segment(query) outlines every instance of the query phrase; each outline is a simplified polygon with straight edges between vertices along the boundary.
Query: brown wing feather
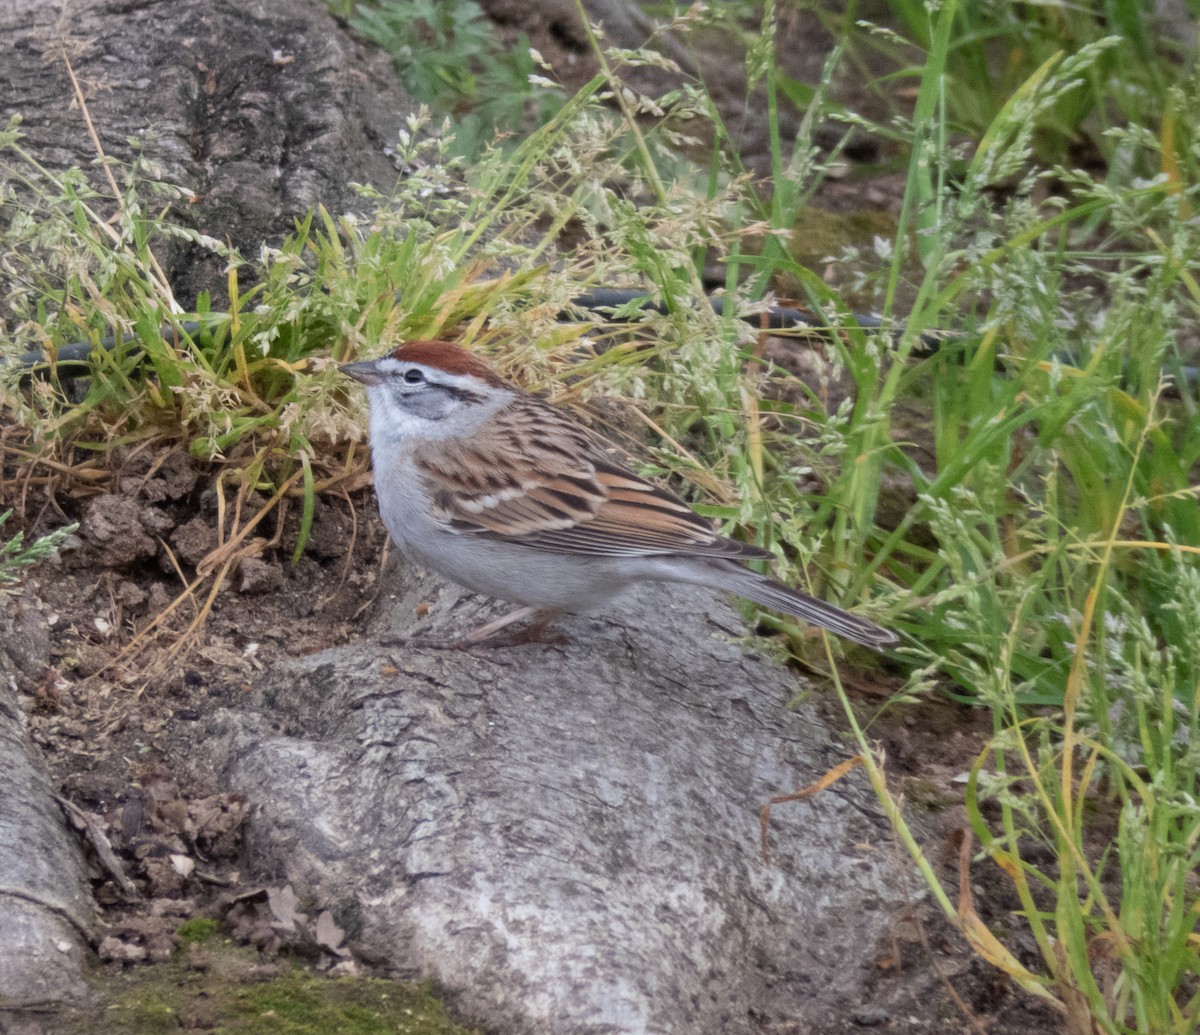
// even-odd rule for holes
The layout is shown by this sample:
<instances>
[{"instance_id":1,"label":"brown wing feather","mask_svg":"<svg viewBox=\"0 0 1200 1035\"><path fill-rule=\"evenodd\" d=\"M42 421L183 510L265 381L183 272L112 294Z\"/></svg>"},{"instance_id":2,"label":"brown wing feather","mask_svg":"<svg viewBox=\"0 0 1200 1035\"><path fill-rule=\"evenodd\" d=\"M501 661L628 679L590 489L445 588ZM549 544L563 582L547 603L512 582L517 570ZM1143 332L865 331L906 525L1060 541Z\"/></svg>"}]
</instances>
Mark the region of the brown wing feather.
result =
<instances>
[{"instance_id":1,"label":"brown wing feather","mask_svg":"<svg viewBox=\"0 0 1200 1035\"><path fill-rule=\"evenodd\" d=\"M502 412L499 419L502 432L491 438L480 436L452 443L438 442L436 451L418 449L413 459L424 470L435 508L450 527L463 534L514 541L545 551L612 556L672 553L748 558L769 556L765 551L718 536L708 521L668 491L636 475L617 463L606 445L559 410L528 396L519 407ZM523 459L519 472L511 465L514 451ZM551 424L556 436L548 440L543 431ZM436 456L437 478L431 477Z\"/></svg>"}]
</instances>

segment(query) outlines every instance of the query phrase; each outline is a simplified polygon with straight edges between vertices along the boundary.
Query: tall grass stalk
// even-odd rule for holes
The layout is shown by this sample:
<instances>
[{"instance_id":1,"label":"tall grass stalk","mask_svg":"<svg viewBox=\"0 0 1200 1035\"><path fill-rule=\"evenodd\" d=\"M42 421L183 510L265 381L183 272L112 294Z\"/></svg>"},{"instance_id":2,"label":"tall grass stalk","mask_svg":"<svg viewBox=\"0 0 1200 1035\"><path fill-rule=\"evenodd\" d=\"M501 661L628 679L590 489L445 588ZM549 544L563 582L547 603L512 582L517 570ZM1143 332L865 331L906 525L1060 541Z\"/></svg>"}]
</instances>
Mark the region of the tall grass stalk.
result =
<instances>
[{"instance_id":1,"label":"tall grass stalk","mask_svg":"<svg viewBox=\"0 0 1200 1035\"><path fill-rule=\"evenodd\" d=\"M924 659L908 691L934 671L944 672L995 715L996 737L973 768L967 808L985 851L1013 881L1045 966L1039 979L971 938L971 916L948 910L978 950L1026 986L1054 997L1073 1032L1194 1032L1200 1022L1200 890L1195 879L1200 837L1197 667L1195 661L1197 520L1196 443L1190 387L1177 404L1164 398L1163 370L1183 368L1173 343L1197 318L1197 295L1178 257L1199 246L1194 225L1177 219L1197 190L1178 170L1195 170L1195 151L1158 155L1163 140L1129 131L1121 143L1141 152L1130 168L1168 167L1173 174L1154 183L1099 181L1073 170L1058 170L1057 212L1032 204L1034 186L1051 176L1037 167L1030 129L1080 79L1102 64L1113 42L1102 39L1071 56L1052 55L1013 91L965 164L946 147L949 102L945 82L954 6L943 3L930 23L930 49L917 103L903 223L912 227L924 271L900 346L933 329L951 313L974 332L917 366L860 363L854 381L889 443L897 439L891 408L916 393L928 399L935 469L921 469L893 446L884 459L902 465L918 490L917 503L878 548L866 574L883 565L927 600L915 654ZM878 473L860 464L830 494L866 519ZM1030 841L1049 847L1053 865L1041 869L1026 861ZM1016 185L1007 208L997 210L986 193L1002 182ZM886 297L890 302L906 251L900 239ZM952 191L938 173L958 164L965 172ZM987 820L990 798L1001 810L997 832ZM1116 842L1108 844L1104 823L1115 814ZM922 528L933 534L934 549L919 544ZM1103 277L1103 294L1082 284ZM860 752L871 747L859 730Z\"/></svg>"}]
</instances>

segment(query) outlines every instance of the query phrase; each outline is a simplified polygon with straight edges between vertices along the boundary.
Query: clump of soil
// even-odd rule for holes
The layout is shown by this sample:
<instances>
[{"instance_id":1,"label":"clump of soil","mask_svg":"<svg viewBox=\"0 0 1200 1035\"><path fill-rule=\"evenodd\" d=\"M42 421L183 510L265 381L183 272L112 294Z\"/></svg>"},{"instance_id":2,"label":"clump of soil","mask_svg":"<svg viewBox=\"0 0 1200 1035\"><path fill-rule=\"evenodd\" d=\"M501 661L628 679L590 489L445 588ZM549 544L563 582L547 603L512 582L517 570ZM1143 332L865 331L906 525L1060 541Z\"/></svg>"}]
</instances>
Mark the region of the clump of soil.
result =
<instances>
[{"instance_id":1,"label":"clump of soil","mask_svg":"<svg viewBox=\"0 0 1200 1035\"><path fill-rule=\"evenodd\" d=\"M94 975L120 1007L123 977L151 964L189 971L191 986L203 972L192 954L181 963L181 930L200 919L214 923L268 968L299 952L312 970L352 976L363 970L351 961L340 926L314 904L296 902L290 888L258 885L244 869L242 829L246 806L241 794L223 792L201 778L204 743L195 733L210 710L238 704L258 675L280 660L345 642L378 595L387 542L369 493L317 501L308 547L294 565L290 555L299 534L299 506L265 516L261 531L218 581L211 559L266 503L266 498L249 497L239 509L223 507L211 471L177 449L112 455L112 468L64 491L24 491L24 530L30 538L69 521L80 526L55 559L30 572L24 592L48 629L50 666L24 675L30 736L43 753L93 868L93 891L103 914L95 948L101 965ZM181 599L185 586L207 569L211 574ZM169 978L131 978L140 997L145 983ZM9 485L18 485L21 472L9 469ZM411 1030L450 1031L446 1025Z\"/></svg>"}]
</instances>

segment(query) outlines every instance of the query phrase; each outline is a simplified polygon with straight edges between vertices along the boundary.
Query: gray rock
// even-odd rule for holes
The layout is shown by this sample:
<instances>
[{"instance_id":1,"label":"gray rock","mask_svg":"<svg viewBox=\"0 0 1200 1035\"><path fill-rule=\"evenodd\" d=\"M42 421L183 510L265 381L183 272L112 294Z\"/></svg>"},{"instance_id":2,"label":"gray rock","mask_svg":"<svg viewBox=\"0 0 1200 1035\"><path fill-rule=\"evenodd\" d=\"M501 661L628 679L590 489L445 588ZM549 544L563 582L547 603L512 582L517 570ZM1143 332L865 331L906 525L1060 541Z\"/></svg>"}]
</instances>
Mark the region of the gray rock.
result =
<instances>
[{"instance_id":1,"label":"gray rock","mask_svg":"<svg viewBox=\"0 0 1200 1035\"><path fill-rule=\"evenodd\" d=\"M30 741L16 703L18 672L14 657L34 666L39 654L41 670L47 665L45 628L33 620L41 613L28 593L18 598L0 592L0 728L0 884L0 1025L6 1023L6 1012L65 1002L82 1002L89 995L81 973L93 911L85 866L76 839L68 832L48 778Z\"/></svg>"},{"instance_id":2,"label":"gray rock","mask_svg":"<svg viewBox=\"0 0 1200 1035\"><path fill-rule=\"evenodd\" d=\"M189 202L176 205L175 218L250 255L292 228L293 220L321 203L335 215L364 208L349 184L368 181L386 190L397 174L388 152L410 103L396 83L385 54L373 48L363 49L334 18L323 0L176 0L172 3L77 0L66 19L58 7L35 0L0 0L0 125L12 114L23 115L24 146L50 169L91 166L96 155L61 54L64 44L85 92L90 116L107 155L127 160L142 154L159 178L194 192ZM225 261L183 241L158 241L154 250L180 301L187 308L202 289L224 297ZM104 194L112 193L96 169L92 180Z\"/></svg>"},{"instance_id":3,"label":"gray rock","mask_svg":"<svg viewBox=\"0 0 1200 1035\"><path fill-rule=\"evenodd\" d=\"M725 602L694 589L653 589L629 598L625 613L565 620L568 644L475 648L469 652L377 644L381 629L410 626L417 604L432 597L437 625L464 630L481 618L479 599L428 580L416 581L363 642L297 660L268 678L249 709L218 715L211 759L226 787L246 792L255 806L248 830L252 866L263 879L290 884L311 909L330 908L359 953L446 986L465 1015L494 1033L759 1032L764 1024L811 1022L837 1014L853 997L899 893L886 876L896 865L868 790L853 778L805 803L776 808L771 823L772 863L759 854L759 807L770 797L809 783L849 753L810 709L784 710L797 689L795 675L731 642L745 627Z\"/></svg>"}]
</instances>

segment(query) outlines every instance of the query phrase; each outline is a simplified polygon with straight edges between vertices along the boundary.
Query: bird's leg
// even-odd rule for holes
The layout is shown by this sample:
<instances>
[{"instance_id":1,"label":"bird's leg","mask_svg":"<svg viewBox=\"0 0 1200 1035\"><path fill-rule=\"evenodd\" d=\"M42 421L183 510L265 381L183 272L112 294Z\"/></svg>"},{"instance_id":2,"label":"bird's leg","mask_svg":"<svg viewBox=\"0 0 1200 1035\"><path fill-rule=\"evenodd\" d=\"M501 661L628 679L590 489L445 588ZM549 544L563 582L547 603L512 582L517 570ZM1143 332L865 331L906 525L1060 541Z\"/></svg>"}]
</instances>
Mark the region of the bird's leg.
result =
<instances>
[{"instance_id":1,"label":"bird's leg","mask_svg":"<svg viewBox=\"0 0 1200 1035\"><path fill-rule=\"evenodd\" d=\"M512 624L533 615L537 609L531 606L522 606L483 625L466 634L454 642L455 647L466 647L479 643Z\"/></svg>"},{"instance_id":2,"label":"bird's leg","mask_svg":"<svg viewBox=\"0 0 1200 1035\"><path fill-rule=\"evenodd\" d=\"M486 640L488 646L512 646L530 643L558 643L565 642L563 634L547 633L548 629L557 617L557 612L553 610L543 610L539 612L533 606L526 606L493 620L467 634L456 642L455 646L463 648L479 644ZM507 636L496 638L494 634L514 623L536 613L536 620L526 628L512 633Z\"/></svg>"},{"instance_id":3,"label":"bird's leg","mask_svg":"<svg viewBox=\"0 0 1200 1035\"><path fill-rule=\"evenodd\" d=\"M488 622L458 638L447 639L419 636L381 639L380 644L386 646L405 646L435 649L464 649L482 644L489 646L511 646L528 643L543 642L566 642L562 634L546 633L548 628L557 616L557 612L550 610L539 611L531 606L523 606ZM536 613L538 618L527 628L499 638L494 634Z\"/></svg>"}]
</instances>

